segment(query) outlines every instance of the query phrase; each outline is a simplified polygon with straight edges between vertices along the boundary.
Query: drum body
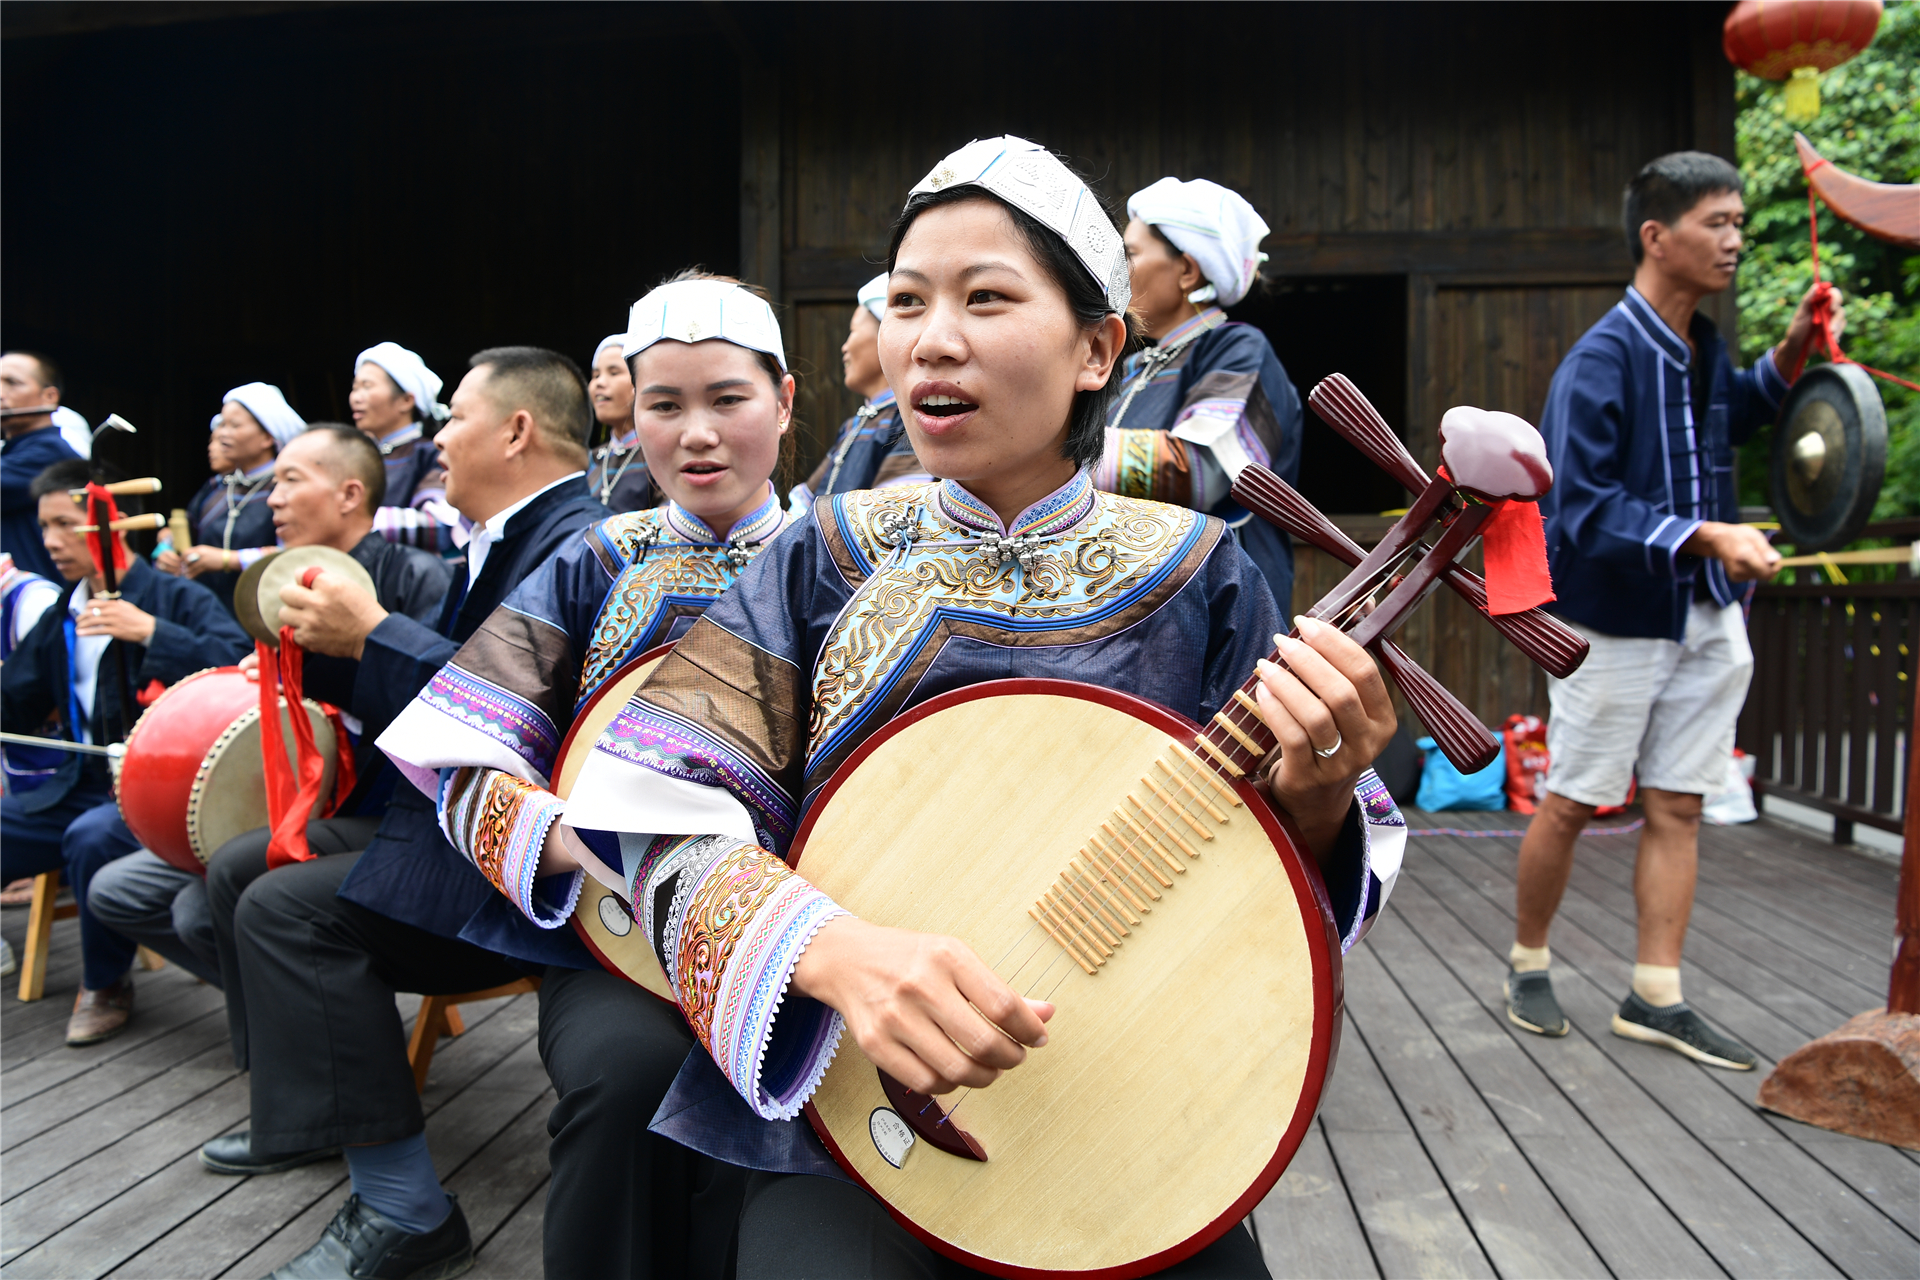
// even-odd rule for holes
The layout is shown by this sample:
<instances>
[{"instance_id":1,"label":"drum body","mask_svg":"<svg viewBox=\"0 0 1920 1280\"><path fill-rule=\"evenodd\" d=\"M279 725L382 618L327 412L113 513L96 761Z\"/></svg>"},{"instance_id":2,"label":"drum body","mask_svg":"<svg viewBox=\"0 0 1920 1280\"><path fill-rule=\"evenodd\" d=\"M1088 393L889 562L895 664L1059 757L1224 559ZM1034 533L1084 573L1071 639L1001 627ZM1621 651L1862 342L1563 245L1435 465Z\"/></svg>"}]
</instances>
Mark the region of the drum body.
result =
<instances>
[{"instance_id":1,"label":"drum body","mask_svg":"<svg viewBox=\"0 0 1920 1280\"><path fill-rule=\"evenodd\" d=\"M1322 881L1291 830L1243 780L1232 785L1236 806L1180 761L1197 729L1166 709L1109 690L1050 680L1001 680L939 696L882 728L829 780L798 833L795 870L853 913L874 923L959 937L1019 993L1056 1003L1047 1044L990 1086L938 1099L985 1151L985 1162L950 1154L927 1139L902 1143L906 1125L872 1064L847 1034L807 1111L837 1161L922 1240L964 1264L1002 1275L1147 1275L1189 1255L1237 1225L1282 1174L1313 1118L1339 1035L1341 957ZM1028 912L1073 859L1094 867L1103 824L1122 830L1120 812L1153 813L1194 846L1190 857L1159 836L1182 866L1149 902L1145 869L1133 890L1145 907L1090 976ZM1220 813L1191 808L1206 837L1165 807L1141 779L1182 794L1157 762L1165 761ZM1105 922L1118 930L1118 893Z\"/></svg>"},{"instance_id":2,"label":"drum body","mask_svg":"<svg viewBox=\"0 0 1920 1280\"><path fill-rule=\"evenodd\" d=\"M260 730L260 686L232 666L198 672L174 684L142 714L127 738L125 755L116 781L116 798L128 827L142 845L175 867L200 873L215 850L234 837L268 825L269 817ZM329 718L318 703L306 699L304 706L325 764L320 799L311 816L320 816L333 792L340 746ZM285 699L281 699L282 729L291 775L294 771L294 739Z\"/></svg>"},{"instance_id":3,"label":"drum body","mask_svg":"<svg viewBox=\"0 0 1920 1280\"><path fill-rule=\"evenodd\" d=\"M574 929L604 967L670 1004L674 1002L672 992L651 946L622 896L590 875L586 878L571 919ZM578 714L555 758L553 792L565 800L596 740L673 646L667 643L636 656L610 676Z\"/></svg>"}]
</instances>

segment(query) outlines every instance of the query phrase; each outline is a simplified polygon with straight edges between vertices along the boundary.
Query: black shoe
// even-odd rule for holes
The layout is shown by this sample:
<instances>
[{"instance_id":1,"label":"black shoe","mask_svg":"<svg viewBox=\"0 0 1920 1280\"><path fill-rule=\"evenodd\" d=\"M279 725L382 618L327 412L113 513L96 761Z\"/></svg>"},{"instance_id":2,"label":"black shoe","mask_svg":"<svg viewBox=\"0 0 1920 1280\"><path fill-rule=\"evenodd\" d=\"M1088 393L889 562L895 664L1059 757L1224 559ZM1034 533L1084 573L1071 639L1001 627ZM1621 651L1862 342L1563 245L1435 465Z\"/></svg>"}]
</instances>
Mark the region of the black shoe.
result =
<instances>
[{"instance_id":1,"label":"black shoe","mask_svg":"<svg viewBox=\"0 0 1920 1280\"><path fill-rule=\"evenodd\" d=\"M1756 1064L1756 1056L1742 1045L1714 1029L1685 1003L1662 1007L1651 1006L1631 991L1612 1020L1612 1032L1619 1036L1672 1049L1705 1064L1735 1070L1751 1070Z\"/></svg>"},{"instance_id":2,"label":"black shoe","mask_svg":"<svg viewBox=\"0 0 1920 1280\"><path fill-rule=\"evenodd\" d=\"M205 1168L217 1174L236 1176L277 1173L340 1155L338 1146L315 1149L290 1155L256 1159L251 1152L249 1130L212 1139L204 1144L199 1153L199 1160Z\"/></svg>"},{"instance_id":3,"label":"black shoe","mask_svg":"<svg viewBox=\"0 0 1920 1280\"><path fill-rule=\"evenodd\" d=\"M449 1194L450 1214L439 1226L423 1234L409 1233L361 1201L357 1193L350 1196L315 1245L271 1273L268 1280L450 1280L467 1272L475 1263L470 1230L455 1196Z\"/></svg>"},{"instance_id":4,"label":"black shoe","mask_svg":"<svg viewBox=\"0 0 1920 1280\"><path fill-rule=\"evenodd\" d=\"M1566 1036L1569 1026L1554 996L1548 969L1508 973L1505 986L1508 1017L1515 1024L1534 1033L1555 1037Z\"/></svg>"}]
</instances>

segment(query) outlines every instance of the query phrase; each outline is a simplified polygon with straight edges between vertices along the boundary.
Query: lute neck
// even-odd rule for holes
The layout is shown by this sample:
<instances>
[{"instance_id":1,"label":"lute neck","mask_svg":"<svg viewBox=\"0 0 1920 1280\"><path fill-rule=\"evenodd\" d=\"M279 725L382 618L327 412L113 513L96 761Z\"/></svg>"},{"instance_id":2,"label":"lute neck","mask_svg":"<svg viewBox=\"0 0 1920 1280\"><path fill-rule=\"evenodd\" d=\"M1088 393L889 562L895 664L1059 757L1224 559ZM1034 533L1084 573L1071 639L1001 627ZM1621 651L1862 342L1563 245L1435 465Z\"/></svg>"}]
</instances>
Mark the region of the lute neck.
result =
<instances>
[{"instance_id":1,"label":"lute neck","mask_svg":"<svg viewBox=\"0 0 1920 1280\"><path fill-rule=\"evenodd\" d=\"M1278 743L1259 712L1256 696L1260 676L1256 673L1246 680L1202 729L1195 739L1194 754L1217 773L1230 780L1244 777L1257 780L1261 764L1277 749ZM1266 655L1268 661L1283 665L1280 654L1275 650Z\"/></svg>"}]
</instances>

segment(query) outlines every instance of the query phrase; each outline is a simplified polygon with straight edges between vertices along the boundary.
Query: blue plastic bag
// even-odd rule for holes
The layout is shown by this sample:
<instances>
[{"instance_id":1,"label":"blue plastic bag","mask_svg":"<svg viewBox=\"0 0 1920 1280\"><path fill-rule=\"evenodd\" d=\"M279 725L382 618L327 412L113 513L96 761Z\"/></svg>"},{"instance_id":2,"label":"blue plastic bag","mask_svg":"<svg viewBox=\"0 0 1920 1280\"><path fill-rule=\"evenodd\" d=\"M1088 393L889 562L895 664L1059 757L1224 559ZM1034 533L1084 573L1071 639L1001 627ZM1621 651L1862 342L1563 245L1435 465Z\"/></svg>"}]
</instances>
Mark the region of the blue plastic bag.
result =
<instances>
[{"instance_id":1,"label":"blue plastic bag","mask_svg":"<svg viewBox=\"0 0 1920 1280\"><path fill-rule=\"evenodd\" d=\"M1422 737L1415 743L1425 758L1415 803L1416 808L1430 812L1480 810L1502 810L1507 807L1504 786L1506 774L1504 742L1494 761L1484 769L1470 775L1462 775L1447 758L1431 737Z\"/></svg>"}]
</instances>

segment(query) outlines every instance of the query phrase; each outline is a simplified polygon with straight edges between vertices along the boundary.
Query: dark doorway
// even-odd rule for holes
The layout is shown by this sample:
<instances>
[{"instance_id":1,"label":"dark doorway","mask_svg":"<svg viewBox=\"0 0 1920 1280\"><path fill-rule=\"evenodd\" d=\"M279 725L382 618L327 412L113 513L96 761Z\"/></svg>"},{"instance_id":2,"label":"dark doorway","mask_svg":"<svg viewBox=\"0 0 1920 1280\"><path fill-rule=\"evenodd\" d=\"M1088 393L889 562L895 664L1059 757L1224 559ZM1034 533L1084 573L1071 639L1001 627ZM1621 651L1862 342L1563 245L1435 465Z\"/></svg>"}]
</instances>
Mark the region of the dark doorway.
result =
<instances>
[{"instance_id":1,"label":"dark doorway","mask_svg":"<svg viewBox=\"0 0 1920 1280\"><path fill-rule=\"evenodd\" d=\"M1405 492L1322 422L1304 403L1314 385L1333 372L1344 373L1377 406L1403 440L1406 434L1407 288L1405 276L1286 279L1232 307L1231 317L1263 329L1302 398L1304 413L1299 490L1325 513L1374 514L1406 504Z\"/></svg>"}]
</instances>

